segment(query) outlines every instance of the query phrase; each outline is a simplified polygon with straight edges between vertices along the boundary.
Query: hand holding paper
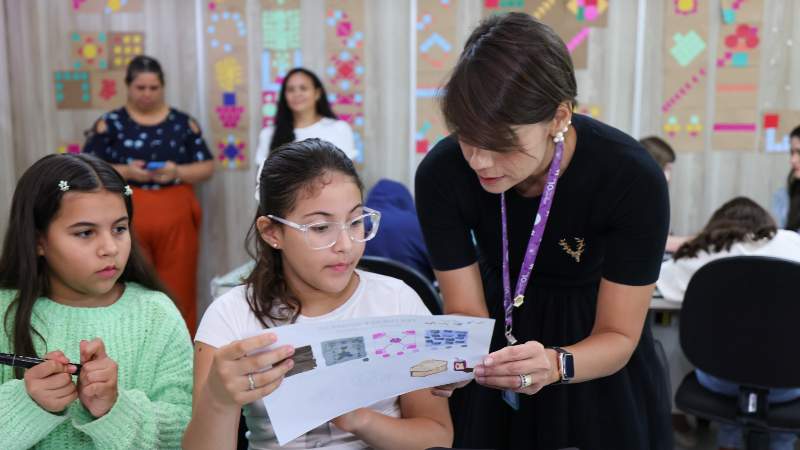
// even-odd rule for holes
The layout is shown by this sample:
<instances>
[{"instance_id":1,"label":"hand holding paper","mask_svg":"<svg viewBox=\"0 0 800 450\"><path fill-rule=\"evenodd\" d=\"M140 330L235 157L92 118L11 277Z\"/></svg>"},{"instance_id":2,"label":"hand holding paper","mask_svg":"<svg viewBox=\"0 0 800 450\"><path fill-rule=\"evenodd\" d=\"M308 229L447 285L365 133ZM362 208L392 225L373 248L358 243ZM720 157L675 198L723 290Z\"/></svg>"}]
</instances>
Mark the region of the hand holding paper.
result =
<instances>
[{"instance_id":1,"label":"hand holding paper","mask_svg":"<svg viewBox=\"0 0 800 450\"><path fill-rule=\"evenodd\" d=\"M210 389L212 396L219 404L229 406L246 404L267 396L280 386L285 374L293 367L294 361L288 359L294 352L294 348L288 345L280 347L270 351L250 356L245 356L259 349L276 343L276 336L272 333L267 333L233 342L217 349L204 388ZM250 381L251 377L254 389L250 389ZM277 365L273 365L283 360L287 360ZM259 371L271 366L269 370Z\"/></svg>"},{"instance_id":2,"label":"hand holding paper","mask_svg":"<svg viewBox=\"0 0 800 450\"><path fill-rule=\"evenodd\" d=\"M472 370L489 352L494 320L461 316L384 316L321 322L306 322L269 329L253 335L275 334L277 338L272 344L256 353L255 346L247 358L256 358L276 351L279 345L290 344L298 350L291 357L296 363L277 389L263 399L278 441L282 445L329 421L344 430L356 430L364 417L373 417L376 412L365 409L375 403L414 391L439 386L465 383L474 378Z\"/></svg>"}]
</instances>

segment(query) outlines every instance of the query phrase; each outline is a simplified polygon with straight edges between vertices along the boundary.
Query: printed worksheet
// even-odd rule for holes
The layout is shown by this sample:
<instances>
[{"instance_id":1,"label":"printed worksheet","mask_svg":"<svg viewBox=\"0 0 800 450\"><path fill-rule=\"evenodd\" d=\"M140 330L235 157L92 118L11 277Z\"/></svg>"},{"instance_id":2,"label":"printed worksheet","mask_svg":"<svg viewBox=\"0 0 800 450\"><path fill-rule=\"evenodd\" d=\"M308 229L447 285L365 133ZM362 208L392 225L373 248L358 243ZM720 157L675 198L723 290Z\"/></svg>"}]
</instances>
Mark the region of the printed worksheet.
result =
<instances>
[{"instance_id":1,"label":"printed worksheet","mask_svg":"<svg viewBox=\"0 0 800 450\"><path fill-rule=\"evenodd\" d=\"M274 333L278 338L276 343L258 352L271 350L286 345L291 345L297 349L291 358L296 362L278 389L263 399L280 446L345 413L412 391L475 378L472 370L489 352L494 320L461 316L435 316L399 315L323 322L293 324L246 334L245 338L268 332Z\"/></svg>"}]
</instances>

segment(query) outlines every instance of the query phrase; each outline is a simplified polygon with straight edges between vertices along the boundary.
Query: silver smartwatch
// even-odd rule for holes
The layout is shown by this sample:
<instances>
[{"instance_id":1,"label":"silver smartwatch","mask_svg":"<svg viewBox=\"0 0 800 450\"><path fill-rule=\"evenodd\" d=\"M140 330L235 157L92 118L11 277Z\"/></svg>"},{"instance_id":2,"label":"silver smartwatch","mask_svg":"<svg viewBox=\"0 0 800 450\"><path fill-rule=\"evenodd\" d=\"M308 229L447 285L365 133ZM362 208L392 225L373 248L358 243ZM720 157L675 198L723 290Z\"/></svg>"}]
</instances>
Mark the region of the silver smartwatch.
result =
<instances>
[{"instance_id":1,"label":"silver smartwatch","mask_svg":"<svg viewBox=\"0 0 800 450\"><path fill-rule=\"evenodd\" d=\"M574 368L573 355L565 350L558 347L547 347L557 351L558 370L560 375L560 379L558 382L552 383L553 385L566 384L574 377Z\"/></svg>"}]
</instances>

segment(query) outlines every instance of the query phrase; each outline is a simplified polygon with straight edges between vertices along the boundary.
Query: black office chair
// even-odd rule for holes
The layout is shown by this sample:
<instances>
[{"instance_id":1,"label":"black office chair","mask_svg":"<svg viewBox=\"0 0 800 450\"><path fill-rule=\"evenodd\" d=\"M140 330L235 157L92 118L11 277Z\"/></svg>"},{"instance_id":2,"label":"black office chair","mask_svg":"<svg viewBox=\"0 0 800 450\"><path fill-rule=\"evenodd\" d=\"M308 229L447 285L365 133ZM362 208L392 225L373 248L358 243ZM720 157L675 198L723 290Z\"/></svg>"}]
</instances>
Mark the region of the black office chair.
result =
<instances>
[{"instance_id":1,"label":"black office chair","mask_svg":"<svg viewBox=\"0 0 800 450\"><path fill-rule=\"evenodd\" d=\"M403 281L419 295L425 305L433 315L438 315L443 314L442 300L430 281L426 278L417 270L403 263L387 258L371 256L363 256L360 261L358 266L366 271L399 279Z\"/></svg>"},{"instance_id":2,"label":"black office chair","mask_svg":"<svg viewBox=\"0 0 800 450\"><path fill-rule=\"evenodd\" d=\"M769 431L800 434L800 400L770 405L767 398L769 389L800 387L800 297L798 291L800 264L785 260L754 256L725 258L711 262L699 269L691 279L684 298L680 319L680 344L688 360L699 369L711 375L741 385L738 399L715 394L700 385L694 372L686 376L677 391L675 401L679 409L702 418L737 425L749 430L748 449L768 449Z\"/></svg>"}]
</instances>

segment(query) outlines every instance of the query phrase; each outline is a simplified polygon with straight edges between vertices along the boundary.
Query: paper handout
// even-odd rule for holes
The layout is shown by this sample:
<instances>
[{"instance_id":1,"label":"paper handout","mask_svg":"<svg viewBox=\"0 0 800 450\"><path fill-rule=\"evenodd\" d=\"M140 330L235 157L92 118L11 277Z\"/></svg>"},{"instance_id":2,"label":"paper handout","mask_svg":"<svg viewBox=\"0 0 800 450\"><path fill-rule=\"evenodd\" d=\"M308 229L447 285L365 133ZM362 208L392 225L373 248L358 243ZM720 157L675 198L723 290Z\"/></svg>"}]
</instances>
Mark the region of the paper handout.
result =
<instances>
[{"instance_id":1,"label":"paper handout","mask_svg":"<svg viewBox=\"0 0 800 450\"><path fill-rule=\"evenodd\" d=\"M494 319L452 316L397 315L322 322L305 322L244 334L243 339L271 331L278 337L276 343L260 351L267 351L290 344L297 349L293 356L295 367L289 372L279 388L263 399L278 441L282 445L347 412L413 391L475 378L472 370L488 354L494 325Z\"/></svg>"}]
</instances>

